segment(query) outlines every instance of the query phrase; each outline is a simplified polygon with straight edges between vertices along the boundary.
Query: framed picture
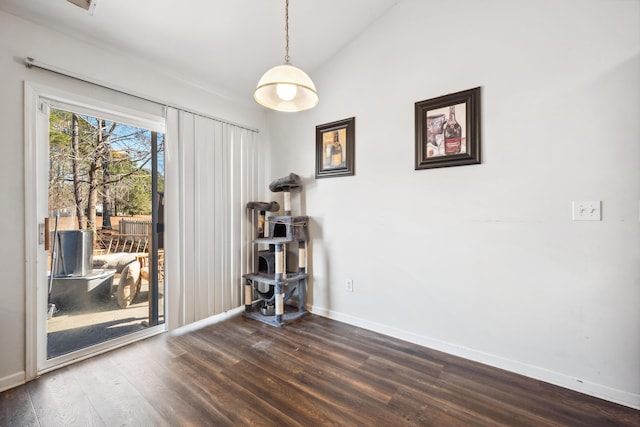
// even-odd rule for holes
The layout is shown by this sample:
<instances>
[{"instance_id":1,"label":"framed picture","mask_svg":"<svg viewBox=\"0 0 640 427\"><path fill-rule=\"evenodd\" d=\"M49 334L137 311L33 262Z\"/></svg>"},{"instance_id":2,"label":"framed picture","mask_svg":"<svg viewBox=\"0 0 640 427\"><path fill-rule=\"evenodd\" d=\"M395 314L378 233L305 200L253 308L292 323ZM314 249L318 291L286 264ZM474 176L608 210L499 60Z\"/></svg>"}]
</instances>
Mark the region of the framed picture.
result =
<instances>
[{"instance_id":1,"label":"framed picture","mask_svg":"<svg viewBox=\"0 0 640 427\"><path fill-rule=\"evenodd\" d=\"M452 166L476 164L481 163L481 118L480 87L459 92L415 103L415 170Z\"/></svg>"},{"instance_id":2,"label":"framed picture","mask_svg":"<svg viewBox=\"0 0 640 427\"><path fill-rule=\"evenodd\" d=\"M316 178L344 176L354 175L355 153L355 117L316 126Z\"/></svg>"}]
</instances>

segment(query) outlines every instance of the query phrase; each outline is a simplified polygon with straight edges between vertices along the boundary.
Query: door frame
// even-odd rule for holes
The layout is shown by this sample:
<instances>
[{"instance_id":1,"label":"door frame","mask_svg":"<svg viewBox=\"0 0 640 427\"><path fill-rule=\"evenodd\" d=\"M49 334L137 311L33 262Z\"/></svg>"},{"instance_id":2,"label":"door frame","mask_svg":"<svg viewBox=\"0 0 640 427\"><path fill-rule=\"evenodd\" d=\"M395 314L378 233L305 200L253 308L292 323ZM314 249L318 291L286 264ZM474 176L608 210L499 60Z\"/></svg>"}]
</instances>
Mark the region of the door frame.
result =
<instances>
[{"instance_id":1,"label":"door frame","mask_svg":"<svg viewBox=\"0 0 640 427\"><path fill-rule=\"evenodd\" d=\"M51 359L47 359L46 325L47 317L47 256L44 247L44 219L48 214L48 188L47 175L49 151L48 143L49 121L48 103L65 104L75 106L84 110L97 112L108 117L128 117L129 109L52 87L32 82L24 81L24 128L25 142L24 146L25 166L24 186L25 204L25 320L25 380L29 381L41 374L96 355L166 331L168 327L167 310L168 299L165 286L164 310L165 316L163 324L149 327L143 331L134 333ZM160 122L164 127L164 118L136 111L135 118L139 126L151 130L158 130Z\"/></svg>"}]
</instances>

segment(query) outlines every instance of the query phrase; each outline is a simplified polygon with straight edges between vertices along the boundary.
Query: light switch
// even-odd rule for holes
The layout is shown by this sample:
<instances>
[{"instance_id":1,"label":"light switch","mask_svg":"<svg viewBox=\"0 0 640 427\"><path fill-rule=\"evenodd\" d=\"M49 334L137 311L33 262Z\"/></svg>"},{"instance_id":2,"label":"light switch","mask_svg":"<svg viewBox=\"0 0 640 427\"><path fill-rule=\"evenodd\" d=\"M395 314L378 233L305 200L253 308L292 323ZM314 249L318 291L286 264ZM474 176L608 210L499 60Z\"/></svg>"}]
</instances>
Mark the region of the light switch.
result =
<instances>
[{"instance_id":1,"label":"light switch","mask_svg":"<svg viewBox=\"0 0 640 427\"><path fill-rule=\"evenodd\" d=\"M572 204L572 219L575 221L601 221L601 201L573 201Z\"/></svg>"}]
</instances>

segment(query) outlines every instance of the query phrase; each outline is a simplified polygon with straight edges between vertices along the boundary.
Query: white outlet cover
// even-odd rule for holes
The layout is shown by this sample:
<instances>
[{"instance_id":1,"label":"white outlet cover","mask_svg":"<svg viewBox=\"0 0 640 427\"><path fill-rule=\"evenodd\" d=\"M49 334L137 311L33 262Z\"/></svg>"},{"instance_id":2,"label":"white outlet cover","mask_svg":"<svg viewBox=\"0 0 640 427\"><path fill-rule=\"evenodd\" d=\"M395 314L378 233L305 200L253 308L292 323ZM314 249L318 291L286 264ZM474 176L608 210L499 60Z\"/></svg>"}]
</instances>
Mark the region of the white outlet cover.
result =
<instances>
[{"instance_id":1,"label":"white outlet cover","mask_svg":"<svg viewBox=\"0 0 640 427\"><path fill-rule=\"evenodd\" d=\"M601 221L601 201L572 201L572 219L575 221Z\"/></svg>"},{"instance_id":2,"label":"white outlet cover","mask_svg":"<svg viewBox=\"0 0 640 427\"><path fill-rule=\"evenodd\" d=\"M347 292L353 292L353 280L350 279L346 281L346 288L345 288Z\"/></svg>"}]
</instances>

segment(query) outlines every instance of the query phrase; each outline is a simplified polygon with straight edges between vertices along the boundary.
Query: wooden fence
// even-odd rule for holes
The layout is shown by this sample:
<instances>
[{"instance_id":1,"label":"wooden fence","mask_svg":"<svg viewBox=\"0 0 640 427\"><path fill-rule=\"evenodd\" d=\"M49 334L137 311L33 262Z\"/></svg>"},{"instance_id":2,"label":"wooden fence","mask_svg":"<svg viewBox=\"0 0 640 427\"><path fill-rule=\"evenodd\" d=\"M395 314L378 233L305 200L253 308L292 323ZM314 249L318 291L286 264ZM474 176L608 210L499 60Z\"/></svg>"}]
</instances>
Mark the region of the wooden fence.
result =
<instances>
[{"instance_id":1,"label":"wooden fence","mask_svg":"<svg viewBox=\"0 0 640 427\"><path fill-rule=\"evenodd\" d=\"M149 251L149 244L151 236L152 224L150 220L133 220L123 219L118 223L119 230L117 234L109 233L98 233L97 238L98 245L94 250L94 255L110 254L120 252L141 253Z\"/></svg>"},{"instance_id":2,"label":"wooden fence","mask_svg":"<svg viewBox=\"0 0 640 427\"><path fill-rule=\"evenodd\" d=\"M152 228L152 222L148 220L137 220L121 219L119 223L119 234L122 236L127 236L127 240L132 240L138 242L142 240L146 241L151 234Z\"/></svg>"}]
</instances>

